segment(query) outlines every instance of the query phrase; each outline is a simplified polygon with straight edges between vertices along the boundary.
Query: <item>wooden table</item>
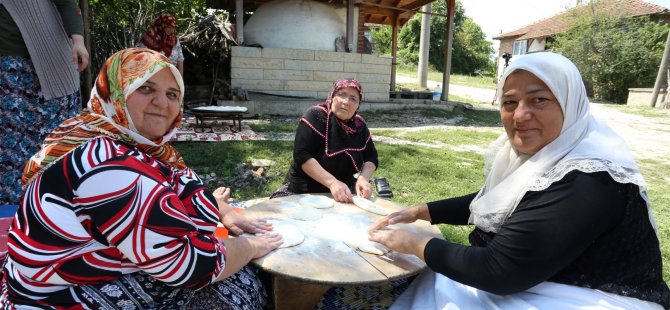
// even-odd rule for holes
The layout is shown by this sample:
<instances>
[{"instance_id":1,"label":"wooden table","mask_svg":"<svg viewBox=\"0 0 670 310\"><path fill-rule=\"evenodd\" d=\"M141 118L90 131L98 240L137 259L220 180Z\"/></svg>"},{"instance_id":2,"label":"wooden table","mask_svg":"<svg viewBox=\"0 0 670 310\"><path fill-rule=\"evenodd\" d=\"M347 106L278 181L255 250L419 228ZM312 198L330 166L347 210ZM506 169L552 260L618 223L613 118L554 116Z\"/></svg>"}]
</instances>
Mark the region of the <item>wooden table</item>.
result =
<instances>
[{"instance_id":1,"label":"wooden table","mask_svg":"<svg viewBox=\"0 0 670 310\"><path fill-rule=\"evenodd\" d=\"M323 214L319 220L303 221L291 219L287 202L298 203L300 199L307 195L294 195L265 201L248 208L243 213L249 218L273 218L291 223L304 233L306 239L297 246L278 249L261 258L252 261L253 264L272 274L273 278L274 297L276 309L311 309L328 289L333 286L382 284L392 280L408 277L417 274L427 266L417 256L398 253L393 251L381 256L362 252L344 240L357 236L367 238L366 230L381 216L363 210L352 204L336 203L332 209L314 209ZM396 224L389 227L429 234L442 239L439 229L422 220L411 224ZM386 200L378 199L372 201L394 212L403 208Z\"/></svg>"},{"instance_id":2,"label":"wooden table","mask_svg":"<svg viewBox=\"0 0 670 310\"><path fill-rule=\"evenodd\" d=\"M210 120L224 120L231 119L234 127L237 120L237 127L238 131L241 131L241 123L243 115L248 112L248 108L242 107L208 106L203 107L199 107L191 109L190 113L194 115L196 120L196 127L199 128L204 129L206 126L204 122Z\"/></svg>"}]
</instances>

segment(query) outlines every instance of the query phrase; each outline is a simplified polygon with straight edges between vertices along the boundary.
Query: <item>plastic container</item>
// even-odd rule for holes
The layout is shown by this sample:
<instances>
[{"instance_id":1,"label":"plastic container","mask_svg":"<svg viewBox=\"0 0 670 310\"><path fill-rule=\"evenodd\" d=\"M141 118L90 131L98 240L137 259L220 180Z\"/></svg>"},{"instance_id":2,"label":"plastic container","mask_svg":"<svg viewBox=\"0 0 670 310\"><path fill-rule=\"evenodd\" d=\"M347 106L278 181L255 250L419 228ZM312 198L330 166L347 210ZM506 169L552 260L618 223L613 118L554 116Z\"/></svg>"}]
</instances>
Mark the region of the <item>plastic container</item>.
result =
<instances>
[{"instance_id":1,"label":"plastic container","mask_svg":"<svg viewBox=\"0 0 670 310\"><path fill-rule=\"evenodd\" d=\"M440 84L437 84L433 91L433 100L436 101L440 101L441 99L442 92L441 91L442 89Z\"/></svg>"}]
</instances>

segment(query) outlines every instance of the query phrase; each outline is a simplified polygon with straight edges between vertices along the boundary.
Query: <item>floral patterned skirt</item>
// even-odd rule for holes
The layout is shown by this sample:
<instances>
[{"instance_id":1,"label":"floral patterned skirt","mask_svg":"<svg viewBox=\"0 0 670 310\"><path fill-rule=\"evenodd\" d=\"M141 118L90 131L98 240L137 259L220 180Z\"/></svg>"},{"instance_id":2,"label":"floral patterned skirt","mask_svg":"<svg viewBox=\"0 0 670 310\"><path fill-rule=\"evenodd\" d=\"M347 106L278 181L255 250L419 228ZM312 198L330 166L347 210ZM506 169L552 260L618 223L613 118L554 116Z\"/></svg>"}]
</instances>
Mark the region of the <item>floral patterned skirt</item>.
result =
<instances>
[{"instance_id":1,"label":"floral patterned skirt","mask_svg":"<svg viewBox=\"0 0 670 310\"><path fill-rule=\"evenodd\" d=\"M381 310L388 309L395 301L408 287L415 276L408 278L403 278L379 285L369 286L359 286L333 287L327 291L315 307L315 309L322 310Z\"/></svg>"},{"instance_id":2,"label":"floral patterned skirt","mask_svg":"<svg viewBox=\"0 0 670 310\"><path fill-rule=\"evenodd\" d=\"M66 304L78 304L84 309L111 309L130 310L153 309L183 309L192 310L211 309L258 310L271 308L268 295L259 277L259 272L255 267L247 266L226 279L207 286L199 290L171 287L157 280L144 272L137 272L126 275L116 280L100 284L73 286L67 291L60 295ZM3 283L3 295L0 299L0 308L12 309L21 307L12 303L7 300L6 283Z\"/></svg>"},{"instance_id":3,"label":"floral patterned skirt","mask_svg":"<svg viewBox=\"0 0 670 310\"><path fill-rule=\"evenodd\" d=\"M46 101L41 92L41 87L32 62L29 58L18 56L0 56L0 138L0 192L0 206L6 204L17 204L22 193L20 181L26 161L39 150L44 138L56 127L65 120L76 115L81 105L79 92Z\"/></svg>"}]
</instances>

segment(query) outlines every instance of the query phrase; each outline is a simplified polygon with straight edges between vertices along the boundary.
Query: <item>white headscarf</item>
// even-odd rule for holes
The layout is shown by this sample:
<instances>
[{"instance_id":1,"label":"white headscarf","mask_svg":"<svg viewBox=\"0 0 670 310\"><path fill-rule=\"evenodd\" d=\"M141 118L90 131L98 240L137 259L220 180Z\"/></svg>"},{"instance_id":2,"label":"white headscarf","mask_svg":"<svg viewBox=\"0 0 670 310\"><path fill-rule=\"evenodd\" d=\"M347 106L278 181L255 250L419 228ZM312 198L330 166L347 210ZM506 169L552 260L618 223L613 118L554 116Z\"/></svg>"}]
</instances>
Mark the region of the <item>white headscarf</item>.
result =
<instances>
[{"instance_id":1,"label":"white headscarf","mask_svg":"<svg viewBox=\"0 0 670 310\"><path fill-rule=\"evenodd\" d=\"M633 157L624 140L602 121L590 114L589 102L581 76L576 66L568 59L558 54L547 52L541 52L518 57L506 70L499 83L498 94L502 94L502 88L510 74L517 70L525 70L535 75L546 84L557 99L563 112L564 119L560 135L533 155L524 155L516 151L505 133L490 145L485 168L488 172L486 183L470 205L471 215L469 221L484 231L497 232L511 214L528 191L540 191L546 189L553 183L560 180L569 172L576 170L588 173L606 171L617 183L636 183L649 208L649 202L646 195L646 184ZM650 219L655 228L653 218L649 209Z\"/></svg>"}]
</instances>

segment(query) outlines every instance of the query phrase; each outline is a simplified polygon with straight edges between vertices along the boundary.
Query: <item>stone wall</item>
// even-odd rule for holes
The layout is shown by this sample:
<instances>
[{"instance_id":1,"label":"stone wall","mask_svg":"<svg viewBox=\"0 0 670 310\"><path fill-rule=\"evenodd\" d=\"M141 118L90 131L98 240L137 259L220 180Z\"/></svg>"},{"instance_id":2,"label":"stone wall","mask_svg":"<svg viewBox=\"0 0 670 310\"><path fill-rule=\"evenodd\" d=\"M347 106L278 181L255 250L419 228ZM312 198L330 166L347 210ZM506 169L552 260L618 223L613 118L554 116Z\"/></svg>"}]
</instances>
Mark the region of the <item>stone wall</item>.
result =
<instances>
[{"instance_id":1,"label":"stone wall","mask_svg":"<svg viewBox=\"0 0 670 310\"><path fill-rule=\"evenodd\" d=\"M364 54L295 49L243 47L234 46L231 51L231 87L240 87L249 92L252 100L254 93L260 93L297 98L324 100L333 83L340 78L352 77L360 81L364 91L363 102L388 102L391 74L391 68L392 58L388 57Z\"/></svg>"},{"instance_id":2,"label":"stone wall","mask_svg":"<svg viewBox=\"0 0 670 310\"><path fill-rule=\"evenodd\" d=\"M626 104L629 105L638 105L650 106L651 101L652 97L653 88L629 88L629 92ZM666 101L667 91L661 90L658 95L656 103L656 107L662 107L665 99Z\"/></svg>"}]
</instances>

